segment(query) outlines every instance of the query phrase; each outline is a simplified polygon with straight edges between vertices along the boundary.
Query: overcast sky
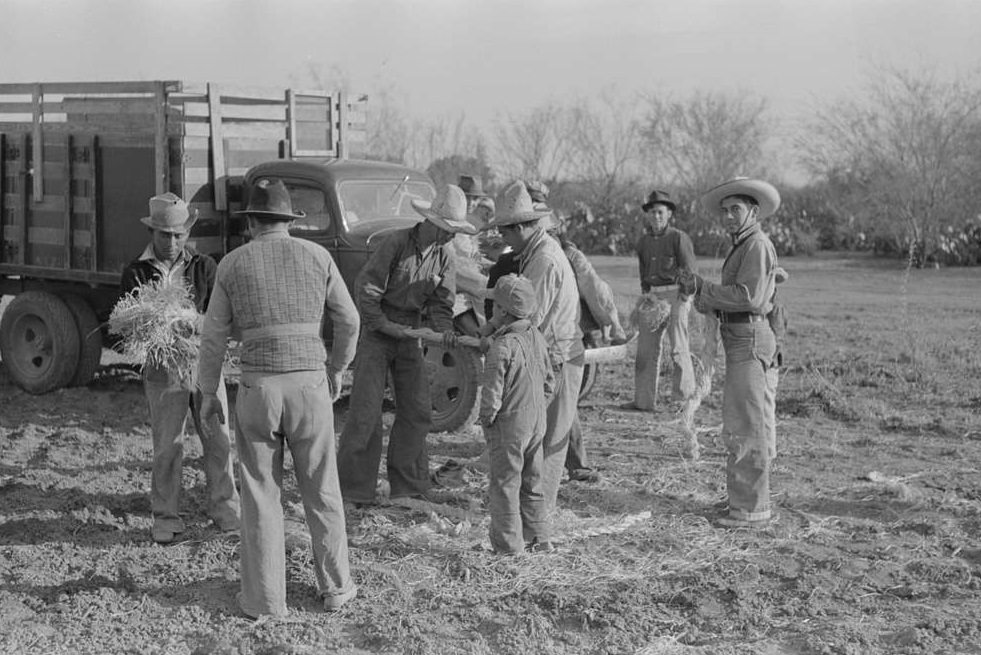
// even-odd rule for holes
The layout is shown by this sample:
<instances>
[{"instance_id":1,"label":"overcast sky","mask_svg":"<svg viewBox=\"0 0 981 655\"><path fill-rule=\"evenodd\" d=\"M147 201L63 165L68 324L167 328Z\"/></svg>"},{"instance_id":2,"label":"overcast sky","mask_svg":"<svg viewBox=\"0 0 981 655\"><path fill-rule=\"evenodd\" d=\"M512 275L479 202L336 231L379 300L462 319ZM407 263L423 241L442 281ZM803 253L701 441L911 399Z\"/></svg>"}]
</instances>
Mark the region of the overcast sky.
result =
<instances>
[{"instance_id":1,"label":"overcast sky","mask_svg":"<svg viewBox=\"0 0 981 655\"><path fill-rule=\"evenodd\" d=\"M804 115L813 101L855 94L874 64L935 69L944 75L974 71L981 67L981 0L502 0L0 0L0 81L43 81L169 79L283 86L308 84L308 65L343 73L354 90L372 93L385 86L408 100L410 115L464 112L469 119L484 125L496 115L611 87L622 93L660 89L682 95L694 89L746 89L768 98L774 111L783 118Z\"/></svg>"}]
</instances>

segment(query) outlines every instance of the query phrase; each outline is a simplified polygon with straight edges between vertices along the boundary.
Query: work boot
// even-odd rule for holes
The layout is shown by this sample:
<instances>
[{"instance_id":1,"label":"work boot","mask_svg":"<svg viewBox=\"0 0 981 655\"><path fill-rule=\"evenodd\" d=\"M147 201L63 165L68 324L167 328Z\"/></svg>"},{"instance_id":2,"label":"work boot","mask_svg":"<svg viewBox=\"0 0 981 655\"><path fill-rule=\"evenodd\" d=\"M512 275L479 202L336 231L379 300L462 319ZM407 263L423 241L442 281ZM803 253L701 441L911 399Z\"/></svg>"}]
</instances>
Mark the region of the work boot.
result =
<instances>
[{"instance_id":1,"label":"work boot","mask_svg":"<svg viewBox=\"0 0 981 655\"><path fill-rule=\"evenodd\" d=\"M355 598L358 592L357 586L352 582L348 589L333 593L323 594L324 610L328 612L333 612L339 610L344 605Z\"/></svg>"},{"instance_id":2,"label":"work boot","mask_svg":"<svg viewBox=\"0 0 981 655\"><path fill-rule=\"evenodd\" d=\"M555 549L554 545L549 541L542 541L537 537L536 537L526 544L525 549L527 552L534 553L549 553L554 551Z\"/></svg>"},{"instance_id":3,"label":"work boot","mask_svg":"<svg viewBox=\"0 0 981 655\"><path fill-rule=\"evenodd\" d=\"M597 471L589 468L579 468L568 472L568 480L587 483L596 483L600 481L601 477Z\"/></svg>"}]
</instances>

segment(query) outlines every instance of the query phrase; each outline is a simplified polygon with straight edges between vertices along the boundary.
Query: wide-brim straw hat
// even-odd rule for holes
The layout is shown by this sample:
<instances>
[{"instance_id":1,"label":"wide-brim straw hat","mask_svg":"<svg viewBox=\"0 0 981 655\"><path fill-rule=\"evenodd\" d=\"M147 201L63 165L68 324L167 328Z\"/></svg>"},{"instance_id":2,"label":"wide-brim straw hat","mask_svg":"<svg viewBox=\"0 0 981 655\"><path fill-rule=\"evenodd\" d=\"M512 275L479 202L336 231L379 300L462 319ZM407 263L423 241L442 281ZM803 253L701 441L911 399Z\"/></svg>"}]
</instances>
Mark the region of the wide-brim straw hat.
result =
<instances>
[{"instance_id":1,"label":"wide-brim straw hat","mask_svg":"<svg viewBox=\"0 0 981 655\"><path fill-rule=\"evenodd\" d=\"M507 187L502 202L490 227L496 228L535 221L551 216L551 210L541 205L536 205L522 182L518 181Z\"/></svg>"},{"instance_id":2,"label":"wide-brim straw hat","mask_svg":"<svg viewBox=\"0 0 981 655\"><path fill-rule=\"evenodd\" d=\"M293 209L291 196L284 182L280 179L262 178L251 187L247 208L234 213L287 221L302 218L306 216L305 212Z\"/></svg>"},{"instance_id":3,"label":"wide-brim straw hat","mask_svg":"<svg viewBox=\"0 0 981 655\"><path fill-rule=\"evenodd\" d=\"M439 190L436 197L431 203L418 200L411 200L412 206L419 214L445 231L455 233L476 234L478 230L476 226L467 221L467 199L462 189L455 185L447 185Z\"/></svg>"},{"instance_id":4,"label":"wide-brim straw hat","mask_svg":"<svg viewBox=\"0 0 981 655\"><path fill-rule=\"evenodd\" d=\"M759 206L759 212L758 219L761 220L774 214L780 206L781 199L779 193L775 187L767 182L746 177L737 177L724 182L704 193L701 198L701 202L704 208L711 212L717 212L724 198L737 195L744 195L754 198Z\"/></svg>"},{"instance_id":5,"label":"wide-brim straw hat","mask_svg":"<svg viewBox=\"0 0 981 655\"><path fill-rule=\"evenodd\" d=\"M174 233L187 233L196 221L198 216L196 210L192 215L186 202L175 194L169 192L149 198L149 216L140 218L140 221L152 229Z\"/></svg>"}]
</instances>

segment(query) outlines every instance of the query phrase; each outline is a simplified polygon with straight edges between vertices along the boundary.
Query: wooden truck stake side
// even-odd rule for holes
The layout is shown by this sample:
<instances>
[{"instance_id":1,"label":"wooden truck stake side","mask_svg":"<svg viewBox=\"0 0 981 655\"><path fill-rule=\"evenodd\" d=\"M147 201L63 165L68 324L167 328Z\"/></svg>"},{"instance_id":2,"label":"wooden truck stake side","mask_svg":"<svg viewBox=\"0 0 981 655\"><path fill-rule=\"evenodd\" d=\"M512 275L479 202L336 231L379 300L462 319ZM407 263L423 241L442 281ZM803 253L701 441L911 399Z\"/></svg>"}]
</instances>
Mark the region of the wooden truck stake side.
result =
<instances>
[{"instance_id":1,"label":"wooden truck stake side","mask_svg":"<svg viewBox=\"0 0 981 655\"><path fill-rule=\"evenodd\" d=\"M12 381L33 394L90 382L99 365L103 347L103 325L120 294L120 276L125 265L140 254L150 238L142 222L150 196L170 191L185 199L199 217L190 234L189 245L218 259L245 240L245 221L233 212L242 208L250 185L260 177L281 177L290 190L294 206L307 214L293 226L292 234L321 244L332 253L349 288L381 236L422 220L411 206L412 199L432 200L436 191L428 175L401 165L347 158L347 151L364 144L363 104L317 91L233 87L173 81L0 84L0 295L14 296L0 318L0 355ZM434 430L454 429L474 418L481 361L471 352L427 346L427 360L432 368Z\"/></svg>"}]
</instances>

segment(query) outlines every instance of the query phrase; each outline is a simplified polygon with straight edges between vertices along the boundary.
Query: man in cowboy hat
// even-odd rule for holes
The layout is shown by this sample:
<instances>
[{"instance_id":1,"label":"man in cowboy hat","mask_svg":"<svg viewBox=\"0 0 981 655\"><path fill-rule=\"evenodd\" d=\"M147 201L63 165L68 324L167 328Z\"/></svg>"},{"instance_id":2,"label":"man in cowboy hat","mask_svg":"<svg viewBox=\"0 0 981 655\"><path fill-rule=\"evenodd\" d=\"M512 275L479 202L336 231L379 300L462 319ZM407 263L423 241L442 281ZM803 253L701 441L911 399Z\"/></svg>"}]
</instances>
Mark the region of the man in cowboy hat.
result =
<instances>
[{"instance_id":1,"label":"man in cowboy hat","mask_svg":"<svg viewBox=\"0 0 981 655\"><path fill-rule=\"evenodd\" d=\"M143 368L144 391L149 405L153 443L151 486L152 538L159 543L170 543L186 528L178 512L181 487L184 431L188 409L203 448L208 499L207 512L219 529L226 532L237 530L239 525L239 498L234 482L229 428L213 420L204 420L192 398L193 382L164 367L147 365ZM122 274L121 288L127 294L143 284L163 279L178 281L187 286L199 313L205 312L211 298L217 265L211 257L197 252L187 244L190 229L197 217L191 215L187 203L173 193L166 193L149 199L150 216L139 219L150 231L150 242L139 257L127 265ZM222 383L216 399L227 407L227 397Z\"/></svg>"},{"instance_id":2,"label":"man in cowboy hat","mask_svg":"<svg viewBox=\"0 0 981 655\"><path fill-rule=\"evenodd\" d=\"M341 375L353 359L361 321L336 264L324 247L289 235L289 226L304 213L294 211L288 189L281 180L262 178L251 189L246 214L251 240L222 258L203 330L198 381L204 415L213 412L226 419L214 393L220 388L220 372L229 336L234 333L241 342L241 379L236 403L237 437L243 502L242 507L240 608L249 617L286 615L286 573L283 512L280 499L284 446L289 447L311 537L314 568L325 610L334 611L356 596L357 589L350 575L344 509L338 481L332 403L340 395ZM327 318L333 326L333 342L329 360L322 333Z\"/></svg>"},{"instance_id":3,"label":"man in cowboy hat","mask_svg":"<svg viewBox=\"0 0 981 655\"><path fill-rule=\"evenodd\" d=\"M481 199L489 197L483 190L482 177L471 175L460 175L458 185L465 195L467 202L467 216L473 213Z\"/></svg>"},{"instance_id":4,"label":"man in cowboy hat","mask_svg":"<svg viewBox=\"0 0 981 655\"><path fill-rule=\"evenodd\" d=\"M672 395L677 401L689 396L695 391L695 381L689 347L688 320L691 308L691 296L678 292L677 277L681 270L694 270L696 265L692 242L687 234L668 224L676 208L668 193L654 189L641 206L646 215L646 231L636 244L642 292L671 303L670 315L665 324L654 330L641 326L638 332L635 371L634 401L624 408L646 411L654 410L657 403L663 337L667 336L674 365Z\"/></svg>"},{"instance_id":5,"label":"man in cowboy hat","mask_svg":"<svg viewBox=\"0 0 981 655\"><path fill-rule=\"evenodd\" d=\"M339 461L344 500L357 505L374 503L382 444L382 404L387 377L390 372L396 401L396 417L389 436L387 467L390 496L395 501L426 496L430 483L426 438L431 426L430 386L419 336L424 320L444 336L444 346L454 346L453 307L456 288L453 258L445 247L457 233L475 234L476 230L466 219L466 198L459 186L449 185L441 189L431 204L413 200L413 207L426 219L412 227L389 234L370 257L353 284L363 322L347 420L340 440Z\"/></svg>"},{"instance_id":6,"label":"man in cowboy hat","mask_svg":"<svg viewBox=\"0 0 981 655\"><path fill-rule=\"evenodd\" d=\"M506 190L502 205L492 224L516 254L520 274L530 279L535 290L537 303L529 319L545 336L556 371L556 390L547 407L545 435L543 441L543 469L546 506L550 513L554 508L569 445L570 432L577 417L577 401L583 373L584 355L580 325L579 295L573 270L557 241L547 234L543 220L550 216L551 210L535 205L524 183L517 181ZM499 327L495 316L483 329L488 333Z\"/></svg>"},{"instance_id":7,"label":"man in cowboy hat","mask_svg":"<svg viewBox=\"0 0 981 655\"><path fill-rule=\"evenodd\" d=\"M706 210L718 213L734 244L723 265L720 283L712 283L691 272L683 272L678 282L684 293L693 294L699 311L713 311L718 317L726 358L723 416L723 436L728 452L727 467L728 515L719 522L728 527L758 526L766 524L772 517L769 486L770 464L775 455L775 397L777 382L776 337L767 316L772 309L778 272L777 256L773 245L758 222L776 212L780 202L779 192L766 181L746 178L734 178L706 192L700 201Z\"/></svg>"}]
</instances>

